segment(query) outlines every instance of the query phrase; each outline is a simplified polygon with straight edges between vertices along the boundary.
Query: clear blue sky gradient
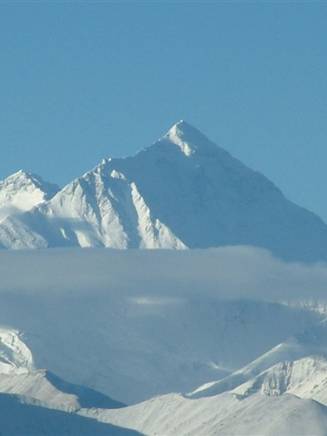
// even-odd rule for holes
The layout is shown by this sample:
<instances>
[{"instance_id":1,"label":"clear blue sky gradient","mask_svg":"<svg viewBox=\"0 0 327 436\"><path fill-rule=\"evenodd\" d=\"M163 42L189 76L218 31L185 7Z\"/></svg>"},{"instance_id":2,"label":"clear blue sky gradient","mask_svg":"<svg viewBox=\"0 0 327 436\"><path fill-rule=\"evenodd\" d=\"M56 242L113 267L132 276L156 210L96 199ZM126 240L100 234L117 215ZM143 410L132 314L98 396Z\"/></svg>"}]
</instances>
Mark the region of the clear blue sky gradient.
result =
<instances>
[{"instance_id":1,"label":"clear blue sky gradient","mask_svg":"<svg viewBox=\"0 0 327 436\"><path fill-rule=\"evenodd\" d=\"M96 165L101 158L108 156L126 156L150 144L179 119L185 119L248 165L262 172L275 182L289 198L327 218L327 31L327 2L140 2L28 2L0 2L0 179L21 168L37 173L51 181L63 184Z\"/></svg>"}]
</instances>

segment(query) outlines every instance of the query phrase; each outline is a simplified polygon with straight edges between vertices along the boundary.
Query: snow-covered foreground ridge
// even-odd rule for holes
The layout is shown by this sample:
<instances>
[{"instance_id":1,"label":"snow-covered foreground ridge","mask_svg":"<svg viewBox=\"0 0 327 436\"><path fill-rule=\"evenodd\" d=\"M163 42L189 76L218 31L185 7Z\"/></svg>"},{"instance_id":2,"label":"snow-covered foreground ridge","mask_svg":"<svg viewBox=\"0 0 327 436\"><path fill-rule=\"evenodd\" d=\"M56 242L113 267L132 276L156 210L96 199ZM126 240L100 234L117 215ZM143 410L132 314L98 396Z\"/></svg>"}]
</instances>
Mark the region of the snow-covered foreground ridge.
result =
<instances>
[{"instance_id":1,"label":"snow-covered foreground ridge","mask_svg":"<svg viewBox=\"0 0 327 436\"><path fill-rule=\"evenodd\" d=\"M257 358L244 367L218 381L206 384L185 395L175 393L157 397L133 406L114 411L99 409L79 411L82 415L95 418L101 422L114 424L137 430L148 435L223 435L227 436L252 435L287 435L308 436L325 435L327 431L327 359L326 324L323 322L292 337Z\"/></svg>"},{"instance_id":2,"label":"snow-covered foreground ridge","mask_svg":"<svg viewBox=\"0 0 327 436\"><path fill-rule=\"evenodd\" d=\"M266 251L247 247L231 247L211 250L160 250L54 249L27 251L1 251L0 259L0 432L10 436L128 434L139 433L147 435L289 435L325 435L327 431L327 331L324 306L326 288L327 266L286 263L274 258ZM313 300L321 300L321 305L307 304L308 296Z\"/></svg>"},{"instance_id":3,"label":"snow-covered foreground ridge","mask_svg":"<svg viewBox=\"0 0 327 436\"><path fill-rule=\"evenodd\" d=\"M288 259L311 261L327 259L327 226L319 217L287 200L278 188L262 175L248 168L224 150L214 144L200 132L182 120L174 125L161 139L132 157L105 159L96 167L60 190L32 175L20 172L10 177L0 184L0 248L37 248L66 246L128 248L163 248L176 249L213 247L229 245L249 245L267 248L277 256Z\"/></svg>"},{"instance_id":4,"label":"snow-covered foreground ridge","mask_svg":"<svg viewBox=\"0 0 327 436\"><path fill-rule=\"evenodd\" d=\"M206 394L206 386L196 390L202 393L201 398L193 399L195 395L169 394L151 399L133 406L127 407L98 392L88 388L67 383L48 371L35 368L31 351L23 341L21 334L9 328L0 328L0 359L6 362L0 366L0 402L1 432L12 436L65 435L126 435L135 434L158 435L193 434L214 435L218 434L229 435L275 434L288 435L290 431L298 435L324 435L327 428L327 378L326 373L327 361L324 357L312 356L298 358L289 351L288 361L282 361L286 354L279 356L279 363L275 364L264 355L237 373L243 375L245 381L239 381L235 388L225 386L219 394ZM310 347L306 349L299 339L297 346L302 349L303 356L311 352ZM257 361L262 361L260 370ZM272 355L277 352L273 350L268 354ZM252 376L249 371L248 367L252 367Z\"/></svg>"},{"instance_id":5,"label":"snow-covered foreground ridge","mask_svg":"<svg viewBox=\"0 0 327 436\"><path fill-rule=\"evenodd\" d=\"M117 402L106 396L89 388L68 383L46 370L35 369L32 352L23 341L21 335L18 331L8 328L0 328L0 434L11 436L66 435L132 435L138 433L112 425L104 425L89 419L76 415L84 407L99 407L113 409L124 407L122 403Z\"/></svg>"},{"instance_id":6,"label":"snow-covered foreground ridge","mask_svg":"<svg viewBox=\"0 0 327 436\"><path fill-rule=\"evenodd\" d=\"M49 371L36 368L36 362L46 358L41 346L35 355L24 341L33 343L36 350L39 339L32 332L30 320L25 322L26 336L8 327L0 329L0 429L3 434L14 436L85 435L89 436L138 434L158 436L179 435L217 435L234 436L271 435L324 436L327 431L327 330L321 317L300 311L290 320L293 309L286 309L284 315L279 313L279 324L283 319L285 332L301 330L239 370L226 375L227 370L215 368L215 375L221 377L219 381L207 383L190 393L173 393L157 396L127 407L105 395L88 387L67 382ZM125 375L118 382L133 387L126 371L128 363L123 360L129 357L124 350L129 340L116 349L116 357L107 349L107 362L103 368L100 360L96 366L92 366L92 353L97 357L100 350L108 345L102 342L88 347L89 355L84 368L76 365L60 345L47 356L49 365L54 365L54 354L59 354L62 361L65 357L79 377L86 370L85 384L91 384L91 374L101 375L103 369L109 377L114 368L116 358ZM253 339L257 338L257 332L251 331L250 324L254 322L257 329L265 328L265 320L257 316L263 308L259 303L249 303L249 308L242 302L227 304L221 301L219 318L226 311L242 314L241 325ZM67 333L69 325L62 314L59 321L65 324L65 339L74 353L79 353L80 364L85 361ZM138 347L138 359L147 358L148 340L144 334ZM204 369L199 365L187 374L184 361L179 375L192 378ZM100 330L96 324L93 332L83 331L83 339L89 344L94 334L98 335ZM273 318L282 308L267 304L264 310L266 318L270 311ZM226 329L226 325L222 329L230 342L235 335L235 325ZM159 349L166 347L167 341L152 332ZM88 326L94 326L93 307L90 307ZM111 328L115 322L111 313L105 308ZM106 391L117 388L112 382L103 385ZM47 306L43 301L44 319L50 315ZM211 311L202 306L202 313L206 318ZM200 327L201 341L209 331L202 332ZM144 312L138 322L145 322ZM201 356L207 359L203 348ZM163 352L158 358L166 359ZM179 348L183 344L178 337ZM121 385L121 394L125 389ZM45 329L50 327L44 323ZM167 365L168 359L162 364Z\"/></svg>"}]
</instances>

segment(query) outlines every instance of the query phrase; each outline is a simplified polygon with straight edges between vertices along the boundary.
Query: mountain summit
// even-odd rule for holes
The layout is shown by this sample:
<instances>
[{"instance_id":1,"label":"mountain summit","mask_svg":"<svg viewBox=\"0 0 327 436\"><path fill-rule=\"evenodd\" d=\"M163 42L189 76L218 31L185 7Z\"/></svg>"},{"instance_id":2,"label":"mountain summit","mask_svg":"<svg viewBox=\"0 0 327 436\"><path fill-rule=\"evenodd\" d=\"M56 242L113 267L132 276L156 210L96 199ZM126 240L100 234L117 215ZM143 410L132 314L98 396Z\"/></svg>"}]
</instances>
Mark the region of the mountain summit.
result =
<instances>
[{"instance_id":1,"label":"mountain summit","mask_svg":"<svg viewBox=\"0 0 327 436\"><path fill-rule=\"evenodd\" d=\"M27 211L31 209L35 206L53 197L53 196L59 189L57 186L44 181L38 176L21 170L3 180L5 181L0 181L0 221L13 214L18 212Z\"/></svg>"},{"instance_id":2,"label":"mountain summit","mask_svg":"<svg viewBox=\"0 0 327 436\"><path fill-rule=\"evenodd\" d=\"M198 130L184 121L179 121L158 141L131 157L111 159L104 159L97 167L70 183L52 197L44 200L29 212L9 216L0 223L0 246L8 248L29 248L63 246L78 246L85 247L102 246L116 248L165 248L174 249L215 247L225 245L251 245L266 248L279 257L292 260L313 261L327 259L327 226L319 217L287 200L279 189L263 175L247 167L222 148L217 146Z\"/></svg>"},{"instance_id":3,"label":"mountain summit","mask_svg":"<svg viewBox=\"0 0 327 436\"><path fill-rule=\"evenodd\" d=\"M205 136L198 130L183 120L181 120L171 127L164 137L158 143L168 143L177 145L180 149L186 156L190 156L197 152L205 152L215 147L215 145L209 141L207 137Z\"/></svg>"}]
</instances>

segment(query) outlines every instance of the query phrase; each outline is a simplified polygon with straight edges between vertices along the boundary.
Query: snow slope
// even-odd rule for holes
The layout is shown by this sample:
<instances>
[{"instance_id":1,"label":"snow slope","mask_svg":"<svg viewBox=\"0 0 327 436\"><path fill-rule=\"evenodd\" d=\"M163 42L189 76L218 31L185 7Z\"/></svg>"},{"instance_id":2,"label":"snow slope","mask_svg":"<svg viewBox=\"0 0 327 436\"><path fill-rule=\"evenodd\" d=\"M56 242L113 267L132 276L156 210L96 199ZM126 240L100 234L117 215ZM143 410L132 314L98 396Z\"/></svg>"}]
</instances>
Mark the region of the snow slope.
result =
<instances>
[{"instance_id":1,"label":"snow slope","mask_svg":"<svg viewBox=\"0 0 327 436\"><path fill-rule=\"evenodd\" d=\"M132 431L108 424L104 425L93 420L72 414L84 407L99 407L113 409L123 407L123 404L119 403L104 395L86 387L73 385L64 381L48 371L36 369L34 365L34 359L31 351L23 341L21 336L17 331L6 328L0 328L0 433L4 435L19 436L58 435L121 435L138 434Z\"/></svg>"},{"instance_id":2,"label":"snow slope","mask_svg":"<svg viewBox=\"0 0 327 436\"><path fill-rule=\"evenodd\" d=\"M0 394L0 428L1 434L11 436L83 436L97 436L101 435L110 436L131 436L139 434L138 432L118 427L113 425L100 423L93 419L58 410L49 409L41 406L36 402L32 402L25 398L17 395Z\"/></svg>"},{"instance_id":3,"label":"snow slope","mask_svg":"<svg viewBox=\"0 0 327 436\"><path fill-rule=\"evenodd\" d=\"M123 407L123 404L113 400L111 398L89 388L68 383L58 377L54 374L44 369L36 369L34 365L34 360L32 352L22 340L21 336L17 331L6 328L0 328L0 393L19 395L39 403L47 407L67 411L74 411L83 407L93 407L114 408Z\"/></svg>"},{"instance_id":4,"label":"snow slope","mask_svg":"<svg viewBox=\"0 0 327 436\"><path fill-rule=\"evenodd\" d=\"M0 408L1 432L15 436L83 434L88 435L116 435L140 434L161 436L178 435L269 435L325 435L327 430L327 378L326 374L327 359L321 356L311 356L291 361L291 352L287 353L290 360L277 363L244 383L240 382L236 387L217 394L202 389L202 397L198 398L175 393L159 396L135 405L127 407L85 387L72 385L67 383L45 370L36 370L33 363L35 359L17 331L2 327L0 334L0 350L2 365L0 369ZM297 340L308 353L317 348L315 342L318 335L326 335L325 324L318 325L300 334ZM267 356L277 354L274 349L249 365L248 368L259 368L258 362L269 364ZM278 358L283 359L287 355L279 353ZM325 348L322 343L321 351ZM243 372L249 374L249 370Z\"/></svg>"},{"instance_id":5,"label":"snow slope","mask_svg":"<svg viewBox=\"0 0 327 436\"><path fill-rule=\"evenodd\" d=\"M227 388L219 394L203 389L196 389L203 394L198 398L194 395L190 396L174 393L156 397L132 406L125 407L107 397L85 387L71 385L44 370L36 370L33 363L35 359L17 331L2 328L0 332L0 350L2 366L0 368L0 408L1 432L15 436L26 435L98 435L119 435L138 434L163 436L176 435L225 435L231 436L276 435L286 436L290 434L314 436L325 435L327 430L327 359L321 355L312 355L294 360L294 347L283 353L274 349L255 360L242 371L250 377L243 383L240 379L237 386L232 389ZM326 323L320 323L293 338L293 342L298 341L298 349L302 348L302 353L318 351L317 342L321 343L320 352L326 351L324 342L319 341L319 335L326 337ZM252 374L261 368L287 356L289 360L282 360L255 376L250 375L252 367Z\"/></svg>"},{"instance_id":6,"label":"snow slope","mask_svg":"<svg viewBox=\"0 0 327 436\"><path fill-rule=\"evenodd\" d=\"M7 217L18 213L27 211L31 209L35 206L53 197L59 190L57 186L44 181L38 176L20 170L16 173L8 177L4 181L0 181L0 222Z\"/></svg>"},{"instance_id":7,"label":"snow slope","mask_svg":"<svg viewBox=\"0 0 327 436\"><path fill-rule=\"evenodd\" d=\"M226 393L217 396L194 400L186 398L179 394L172 394L155 398L139 404L115 411L99 409L87 410L82 410L80 414L103 422L135 429L145 435L168 436L182 435L195 436L212 436L216 435L223 436L272 436L276 435L283 436L295 435L302 436L325 436L327 429L327 408L321 404L312 400L304 400L289 394L285 394L281 396L267 396L259 393L243 398L231 393Z\"/></svg>"},{"instance_id":8,"label":"snow slope","mask_svg":"<svg viewBox=\"0 0 327 436\"><path fill-rule=\"evenodd\" d=\"M317 401L322 404L327 405L327 361L325 357L319 356L310 356L297 360L282 361L240 386L233 390L234 393L245 397L257 392L261 392L266 395L273 396L281 395L285 393L289 393L295 395L300 398L312 399Z\"/></svg>"},{"instance_id":9,"label":"snow slope","mask_svg":"<svg viewBox=\"0 0 327 436\"><path fill-rule=\"evenodd\" d=\"M312 213L288 201L277 187L262 175L248 168L224 150L214 144L200 132L182 120L176 124L158 141L134 156L126 158L105 159L96 168L70 183L49 200L42 203L36 208L18 217L9 217L0 224L0 246L8 248L33 248L63 246L130 248L200 248L229 245L252 245L266 248L281 258L309 261L327 259L327 225Z\"/></svg>"},{"instance_id":10,"label":"snow slope","mask_svg":"<svg viewBox=\"0 0 327 436\"><path fill-rule=\"evenodd\" d=\"M324 371L325 365L325 356L327 356L327 326L325 321L300 331L294 336L289 338L284 342L274 347L267 352L261 355L242 368L215 382L211 382L201 386L187 396L194 398L198 398L212 396L231 390L244 383L250 383L250 386L259 384L262 379L266 380L266 375L269 380L270 375L280 371L283 381L280 383L284 385L284 392L288 391L287 386L285 389L285 379L288 379L287 383L291 383L291 377L296 368L304 368L304 378L309 378L315 373L319 379ZM296 362L295 367L292 362ZM289 392L296 393L294 390ZM316 398L312 396L310 398Z\"/></svg>"},{"instance_id":11,"label":"snow slope","mask_svg":"<svg viewBox=\"0 0 327 436\"><path fill-rule=\"evenodd\" d=\"M114 424L137 430L147 435L167 436L176 434L181 435L266 435L325 435L327 431L327 375L326 340L321 343L317 338L317 334L326 336L326 327L324 324L317 327L310 328L296 338L291 339L283 346L276 347L242 369L220 381L196 389L194 393L186 396L175 393L157 397L123 409L115 410L94 409L90 410L82 409L79 413L84 416L93 417L101 422ZM310 354L314 350L321 354ZM305 357L298 358L302 353Z\"/></svg>"}]
</instances>

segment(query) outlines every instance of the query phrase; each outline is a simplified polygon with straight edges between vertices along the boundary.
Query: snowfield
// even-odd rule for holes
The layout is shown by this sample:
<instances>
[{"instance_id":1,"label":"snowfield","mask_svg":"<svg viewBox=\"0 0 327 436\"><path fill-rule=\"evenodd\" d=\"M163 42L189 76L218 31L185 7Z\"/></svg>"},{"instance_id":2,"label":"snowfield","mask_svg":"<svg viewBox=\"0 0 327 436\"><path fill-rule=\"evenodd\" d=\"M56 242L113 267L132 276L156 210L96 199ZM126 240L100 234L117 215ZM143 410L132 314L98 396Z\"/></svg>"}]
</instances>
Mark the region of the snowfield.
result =
<instances>
[{"instance_id":1,"label":"snowfield","mask_svg":"<svg viewBox=\"0 0 327 436\"><path fill-rule=\"evenodd\" d=\"M326 434L327 418L327 407L311 400L303 400L288 394L278 397L274 397L258 394L244 399L233 394L228 393L214 397L204 398L200 400L191 400L177 394L173 394L162 397L158 397L141 404L116 411L105 411L101 410L81 411L80 415L92 416L101 422L111 423L137 429L142 433L148 435L172 436L177 435L210 435L237 436L241 435L262 436L287 435L322 436Z\"/></svg>"}]
</instances>

